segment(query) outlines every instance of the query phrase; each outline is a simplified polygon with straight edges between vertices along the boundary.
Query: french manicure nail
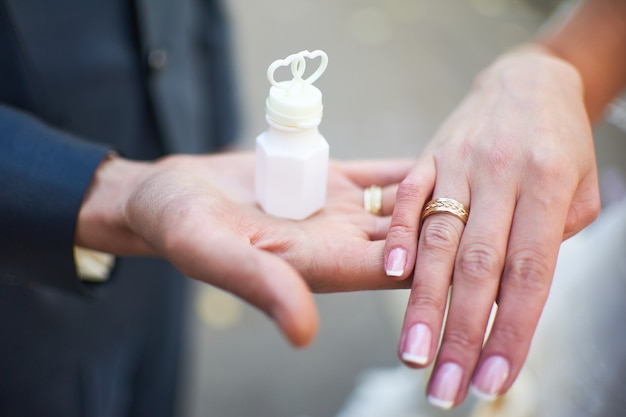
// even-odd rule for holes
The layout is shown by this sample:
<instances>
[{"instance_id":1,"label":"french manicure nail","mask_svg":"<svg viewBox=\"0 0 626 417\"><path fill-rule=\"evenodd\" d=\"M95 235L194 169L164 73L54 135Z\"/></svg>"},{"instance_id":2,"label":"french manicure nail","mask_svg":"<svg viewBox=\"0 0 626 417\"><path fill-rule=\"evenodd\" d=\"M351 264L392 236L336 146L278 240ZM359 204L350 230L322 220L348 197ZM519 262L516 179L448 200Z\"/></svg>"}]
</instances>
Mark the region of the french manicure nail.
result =
<instances>
[{"instance_id":1,"label":"french manicure nail","mask_svg":"<svg viewBox=\"0 0 626 417\"><path fill-rule=\"evenodd\" d=\"M507 360L501 356L492 356L485 361L480 367L472 384L472 392L478 397L483 400L492 401L499 395L509 375L510 367Z\"/></svg>"},{"instance_id":2,"label":"french manicure nail","mask_svg":"<svg viewBox=\"0 0 626 417\"><path fill-rule=\"evenodd\" d=\"M460 386L462 380L463 372L460 366L454 363L449 362L440 366L437 370L434 378L431 383L428 396L428 400L431 405L444 409L451 409L454 405Z\"/></svg>"},{"instance_id":3,"label":"french manicure nail","mask_svg":"<svg viewBox=\"0 0 626 417\"><path fill-rule=\"evenodd\" d=\"M428 362L432 337L432 334L429 328L425 324L419 323L412 326L409 330L406 337L401 356L404 361L420 365L424 365Z\"/></svg>"},{"instance_id":4,"label":"french manicure nail","mask_svg":"<svg viewBox=\"0 0 626 417\"><path fill-rule=\"evenodd\" d=\"M395 248L391 250L388 256L386 264L386 274L389 276L401 276L404 272L407 256L407 252L402 248Z\"/></svg>"}]
</instances>

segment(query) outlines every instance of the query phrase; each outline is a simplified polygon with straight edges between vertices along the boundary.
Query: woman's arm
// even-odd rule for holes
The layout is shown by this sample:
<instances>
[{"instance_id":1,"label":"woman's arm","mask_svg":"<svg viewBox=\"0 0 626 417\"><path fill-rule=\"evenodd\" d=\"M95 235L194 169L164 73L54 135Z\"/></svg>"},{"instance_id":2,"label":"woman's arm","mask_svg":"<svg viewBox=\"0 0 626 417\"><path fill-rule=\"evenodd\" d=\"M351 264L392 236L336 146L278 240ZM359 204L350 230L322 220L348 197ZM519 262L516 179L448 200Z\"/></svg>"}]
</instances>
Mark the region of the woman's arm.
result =
<instances>
[{"instance_id":1,"label":"woman's arm","mask_svg":"<svg viewBox=\"0 0 626 417\"><path fill-rule=\"evenodd\" d=\"M626 2L619 0L587 0L572 10L570 16L549 26L538 36L536 43L546 48L552 54L564 60L576 68L581 77L584 88L585 105L591 121L599 120L607 106L626 86Z\"/></svg>"},{"instance_id":2,"label":"woman's arm","mask_svg":"<svg viewBox=\"0 0 626 417\"><path fill-rule=\"evenodd\" d=\"M427 394L432 403L446 409L461 404L471 384L483 398L493 398L509 390L525 360L540 315L548 295L561 241L581 230L596 218L600 208L596 163L590 119L596 120L626 84L626 3L622 0L587 0L564 22L553 23L535 41L504 54L478 75L468 95L452 113L419 156L414 168L400 185L385 250L385 264L388 275L402 280L414 272L412 290L399 344L399 355L409 366L422 367L435 363ZM421 221L421 211L430 198L453 198L469 208L467 224L452 215L438 213ZM495 302L499 308L489 337L483 345L489 316ZM447 313L449 287L453 288Z\"/></svg>"}]
</instances>

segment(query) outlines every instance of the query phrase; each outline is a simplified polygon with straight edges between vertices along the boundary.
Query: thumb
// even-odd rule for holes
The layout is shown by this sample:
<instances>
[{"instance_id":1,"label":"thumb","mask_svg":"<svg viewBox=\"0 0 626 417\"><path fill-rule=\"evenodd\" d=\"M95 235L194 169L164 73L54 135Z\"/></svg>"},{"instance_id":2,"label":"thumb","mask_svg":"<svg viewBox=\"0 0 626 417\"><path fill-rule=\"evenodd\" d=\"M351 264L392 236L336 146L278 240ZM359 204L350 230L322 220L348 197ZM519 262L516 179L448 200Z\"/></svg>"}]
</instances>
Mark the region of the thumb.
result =
<instances>
[{"instance_id":1,"label":"thumb","mask_svg":"<svg viewBox=\"0 0 626 417\"><path fill-rule=\"evenodd\" d=\"M228 291L257 307L270 316L293 345L299 347L309 344L317 333L318 319L317 312L312 295L303 280L293 268L276 256L251 246L249 238L240 231L247 222L245 212L241 211L224 196L195 177L165 171L147 180L129 199L126 209L128 226L160 255L166 258L184 274Z\"/></svg>"},{"instance_id":2,"label":"thumb","mask_svg":"<svg viewBox=\"0 0 626 417\"><path fill-rule=\"evenodd\" d=\"M318 315L312 294L305 282L293 267L277 256L252 247L247 240L228 231L217 232L213 230L209 239L192 246L195 253L184 251L180 258L170 260L188 276L214 285L234 294L263 311L274 321L293 346L303 347L311 343L317 333L318 323Z\"/></svg>"}]
</instances>

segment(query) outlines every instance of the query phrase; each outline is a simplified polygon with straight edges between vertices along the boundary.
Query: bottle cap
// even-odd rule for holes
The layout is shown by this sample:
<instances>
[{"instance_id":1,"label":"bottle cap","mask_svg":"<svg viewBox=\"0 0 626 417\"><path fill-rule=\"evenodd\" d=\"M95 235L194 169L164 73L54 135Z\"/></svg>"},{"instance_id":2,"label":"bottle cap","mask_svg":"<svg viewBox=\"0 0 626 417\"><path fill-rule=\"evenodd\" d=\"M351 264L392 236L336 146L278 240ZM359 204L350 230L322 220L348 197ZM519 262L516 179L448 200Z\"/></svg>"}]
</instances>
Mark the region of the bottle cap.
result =
<instances>
[{"instance_id":1,"label":"bottle cap","mask_svg":"<svg viewBox=\"0 0 626 417\"><path fill-rule=\"evenodd\" d=\"M274 61L268 68L267 76L271 86L266 103L266 116L268 123L285 127L298 128L308 128L317 126L321 121L323 112L322 95L319 89L312 85L322 74L327 66L328 58L325 52L318 50L310 52L307 50L291 55L286 58ZM274 73L280 66L289 66L293 76L293 80L277 82L274 78ZM306 68L306 58L313 59L321 57L319 68L307 78L302 78Z\"/></svg>"}]
</instances>

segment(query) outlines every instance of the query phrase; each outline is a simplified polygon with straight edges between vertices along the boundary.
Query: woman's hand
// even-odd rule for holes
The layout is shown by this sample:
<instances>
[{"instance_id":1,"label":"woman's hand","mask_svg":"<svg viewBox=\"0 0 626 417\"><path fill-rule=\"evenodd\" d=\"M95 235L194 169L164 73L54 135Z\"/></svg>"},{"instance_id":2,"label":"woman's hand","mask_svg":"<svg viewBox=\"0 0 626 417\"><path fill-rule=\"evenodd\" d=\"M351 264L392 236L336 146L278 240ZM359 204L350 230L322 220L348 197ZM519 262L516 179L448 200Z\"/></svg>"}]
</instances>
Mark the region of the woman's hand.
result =
<instances>
[{"instance_id":1,"label":"woman's hand","mask_svg":"<svg viewBox=\"0 0 626 417\"><path fill-rule=\"evenodd\" d=\"M76 242L81 246L116 254L148 254L167 258L184 274L234 293L267 313L295 346L303 346L311 341L317 329L317 315L310 289L319 292L408 287L411 283L393 282L386 278L382 262L385 236L388 228L397 183L406 176L412 165L410 161L331 163L326 207L308 219L298 222L272 217L259 210L254 197L254 154L233 153L208 156L170 156L154 163L141 163L115 157L103 163L99 169L80 213ZM384 206L387 217L374 216L363 209L363 188L372 184L385 185Z\"/></svg>"},{"instance_id":2,"label":"woman's hand","mask_svg":"<svg viewBox=\"0 0 626 417\"><path fill-rule=\"evenodd\" d=\"M548 54L540 48L527 48L506 55L481 74L469 94L448 119L419 157L417 163L400 186L385 249L385 264L388 275L405 280L414 270L412 290L401 335L399 355L409 366L424 367L435 361L428 389L429 401L447 409L462 402L471 383L480 396L492 398L505 392L515 380L526 357L534 330L548 294L560 243L593 221L599 211L599 195L592 133L584 104L582 84L577 71L567 63ZM437 213L420 222L422 209L430 198L452 198L470 208L467 224L451 214ZM495 301L499 307L490 335L483 346L489 316ZM437 349L442 331L443 336L438 354ZM449 287L451 291L447 315Z\"/></svg>"}]
</instances>

